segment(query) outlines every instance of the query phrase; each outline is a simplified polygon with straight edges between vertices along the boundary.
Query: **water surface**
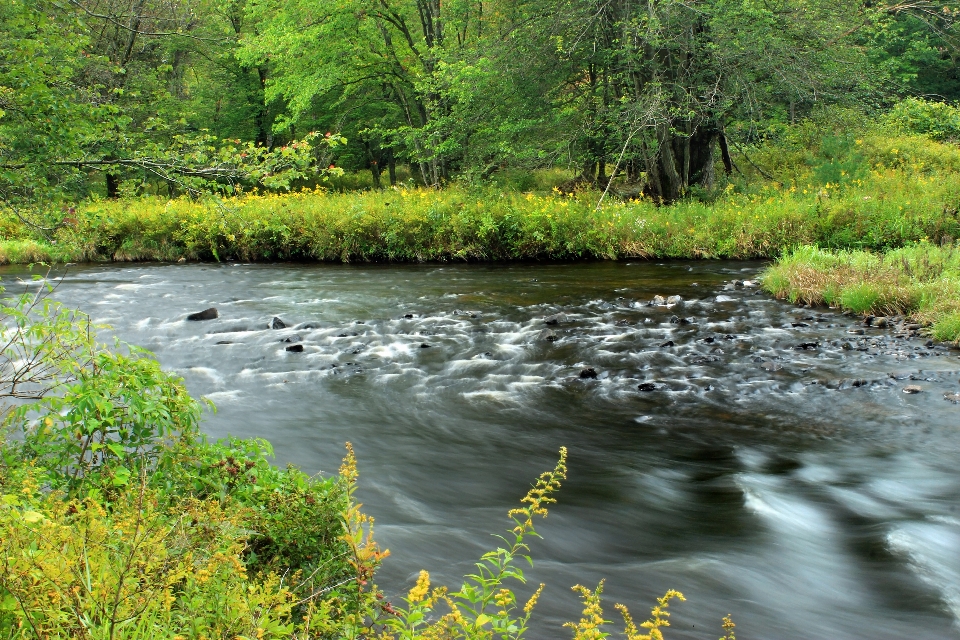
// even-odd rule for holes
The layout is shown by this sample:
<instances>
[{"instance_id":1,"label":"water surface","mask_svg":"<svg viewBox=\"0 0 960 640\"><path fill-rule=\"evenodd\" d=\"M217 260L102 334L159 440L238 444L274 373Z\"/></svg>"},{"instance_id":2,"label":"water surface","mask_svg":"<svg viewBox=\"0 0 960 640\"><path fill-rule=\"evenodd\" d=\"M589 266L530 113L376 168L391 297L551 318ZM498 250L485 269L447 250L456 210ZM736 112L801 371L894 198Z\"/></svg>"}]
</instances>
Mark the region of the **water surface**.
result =
<instances>
[{"instance_id":1,"label":"water surface","mask_svg":"<svg viewBox=\"0 0 960 640\"><path fill-rule=\"evenodd\" d=\"M279 463L293 462L312 472L335 473L347 439L354 443L360 460L360 498L376 520L377 539L392 551L377 580L392 597L409 589L421 567L452 587L509 523L505 517L539 473L554 466L559 447L569 447L569 478L532 548L536 563L522 597L546 581L531 639L566 638L561 622L579 617L580 607L569 586L605 581L611 619L613 602L625 602L641 620L655 597L671 587L683 591L689 601L675 606L668 638L717 638L721 616L731 612L743 639L956 638L960 613L960 409L942 397L960 389L958 353L869 328L862 335L848 333L858 322L831 311L795 308L749 288L723 288L757 274L757 262L635 263L481 266L156 265L73 267L55 295L113 326L121 338L154 351L163 365L183 375L191 392L212 398L220 411L205 418L210 435L264 436L274 444ZM685 305L671 309L646 305L656 295L682 295ZM221 312L218 320L188 323L186 314L213 306ZM3 284L12 289L22 269L2 270ZM542 319L562 310L567 321L548 328ZM283 340L297 335L305 350L291 354ZM924 388L918 395L901 393L908 383ZM289 328L267 329L277 315ZM589 367L598 378L579 377Z\"/></svg>"}]
</instances>

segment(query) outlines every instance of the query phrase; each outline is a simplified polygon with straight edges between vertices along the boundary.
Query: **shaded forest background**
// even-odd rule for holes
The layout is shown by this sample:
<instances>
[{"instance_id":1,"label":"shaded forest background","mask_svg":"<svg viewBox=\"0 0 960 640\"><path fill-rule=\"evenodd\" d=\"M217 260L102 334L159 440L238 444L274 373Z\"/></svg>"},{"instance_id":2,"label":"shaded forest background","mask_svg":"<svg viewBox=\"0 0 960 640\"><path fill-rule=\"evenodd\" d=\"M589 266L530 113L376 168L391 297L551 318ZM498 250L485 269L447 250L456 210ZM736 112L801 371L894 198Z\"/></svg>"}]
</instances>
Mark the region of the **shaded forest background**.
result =
<instances>
[{"instance_id":1,"label":"shaded forest background","mask_svg":"<svg viewBox=\"0 0 960 640\"><path fill-rule=\"evenodd\" d=\"M664 203L716 187L717 172L737 172L736 150L777 139L794 122L841 107L869 115L883 112L907 96L951 104L960 99L956 2L787 0L146 0L14 0L0 6L0 197L7 206L129 195L190 193L310 186L340 170L368 172L374 188L404 180L436 187L452 181L482 182L505 170L569 169L570 185L606 188L615 174L623 191Z\"/></svg>"}]
</instances>

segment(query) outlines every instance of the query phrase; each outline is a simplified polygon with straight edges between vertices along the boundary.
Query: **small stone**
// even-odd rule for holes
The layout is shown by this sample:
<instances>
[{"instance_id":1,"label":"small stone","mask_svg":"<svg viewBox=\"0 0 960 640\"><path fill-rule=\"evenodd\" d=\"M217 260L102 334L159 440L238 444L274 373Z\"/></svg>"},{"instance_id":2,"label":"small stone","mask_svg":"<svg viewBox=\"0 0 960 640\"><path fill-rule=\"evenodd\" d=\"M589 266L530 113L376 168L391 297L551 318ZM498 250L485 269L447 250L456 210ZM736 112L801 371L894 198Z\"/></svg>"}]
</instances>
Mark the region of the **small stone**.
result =
<instances>
[{"instance_id":1,"label":"small stone","mask_svg":"<svg viewBox=\"0 0 960 640\"><path fill-rule=\"evenodd\" d=\"M815 349L819 347L819 343L813 342L809 342L805 343L801 343L793 348L797 350L802 350Z\"/></svg>"},{"instance_id":2,"label":"small stone","mask_svg":"<svg viewBox=\"0 0 960 640\"><path fill-rule=\"evenodd\" d=\"M286 328L286 324L278 317L274 317L271 321L269 325L269 329L277 330Z\"/></svg>"},{"instance_id":3,"label":"small stone","mask_svg":"<svg viewBox=\"0 0 960 640\"><path fill-rule=\"evenodd\" d=\"M588 367L590 368L585 368L580 371L579 376L582 379L596 379L598 375L596 371L593 367Z\"/></svg>"},{"instance_id":4,"label":"small stone","mask_svg":"<svg viewBox=\"0 0 960 640\"><path fill-rule=\"evenodd\" d=\"M403 316L404 319L413 319L414 317L414 315L409 313Z\"/></svg>"},{"instance_id":5,"label":"small stone","mask_svg":"<svg viewBox=\"0 0 960 640\"><path fill-rule=\"evenodd\" d=\"M857 335L864 335L865 331L861 328L856 328L858 329L854 329L848 330L848 332L846 333Z\"/></svg>"},{"instance_id":6,"label":"small stone","mask_svg":"<svg viewBox=\"0 0 960 640\"><path fill-rule=\"evenodd\" d=\"M677 295L672 295L667 298L666 303L667 306L670 307L678 306L683 304L683 300L681 296Z\"/></svg>"},{"instance_id":7,"label":"small stone","mask_svg":"<svg viewBox=\"0 0 960 640\"><path fill-rule=\"evenodd\" d=\"M909 385L904 387L902 391L907 394L916 394L922 392L922 387L915 385Z\"/></svg>"},{"instance_id":8,"label":"small stone","mask_svg":"<svg viewBox=\"0 0 960 640\"><path fill-rule=\"evenodd\" d=\"M543 329L538 336L538 340L545 340L551 342L558 340L557 334L553 331L549 329Z\"/></svg>"},{"instance_id":9,"label":"small stone","mask_svg":"<svg viewBox=\"0 0 960 640\"><path fill-rule=\"evenodd\" d=\"M864 326L872 326L875 316L871 315L866 315L863 321Z\"/></svg>"},{"instance_id":10,"label":"small stone","mask_svg":"<svg viewBox=\"0 0 960 640\"><path fill-rule=\"evenodd\" d=\"M293 344L284 349L288 352L295 353L299 353L304 351L304 346L301 344Z\"/></svg>"},{"instance_id":11,"label":"small stone","mask_svg":"<svg viewBox=\"0 0 960 640\"><path fill-rule=\"evenodd\" d=\"M876 317L873 321L872 326L876 328L887 328L889 324L888 318L884 317Z\"/></svg>"},{"instance_id":12,"label":"small stone","mask_svg":"<svg viewBox=\"0 0 960 640\"><path fill-rule=\"evenodd\" d=\"M945 400L949 401L955 404L960 404L960 393L948 393L944 395Z\"/></svg>"},{"instance_id":13,"label":"small stone","mask_svg":"<svg viewBox=\"0 0 960 640\"><path fill-rule=\"evenodd\" d=\"M667 341L659 345L661 349L662 348L672 347L675 346L675 345L674 341L670 340Z\"/></svg>"},{"instance_id":14,"label":"small stone","mask_svg":"<svg viewBox=\"0 0 960 640\"><path fill-rule=\"evenodd\" d=\"M742 282L744 288L754 288L758 287L759 283L756 281L748 280L746 280Z\"/></svg>"},{"instance_id":15,"label":"small stone","mask_svg":"<svg viewBox=\"0 0 960 640\"><path fill-rule=\"evenodd\" d=\"M208 308L206 310L190 314L185 318L189 321L203 321L215 319L219 318L219 311L215 308Z\"/></svg>"},{"instance_id":16,"label":"small stone","mask_svg":"<svg viewBox=\"0 0 960 640\"><path fill-rule=\"evenodd\" d=\"M226 345L235 344L231 341L220 341L216 342L216 345Z\"/></svg>"},{"instance_id":17,"label":"small stone","mask_svg":"<svg viewBox=\"0 0 960 640\"><path fill-rule=\"evenodd\" d=\"M281 341L281 342L286 343L296 343L301 342L302 339L301 336L294 334L282 340Z\"/></svg>"},{"instance_id":18,"label":"small stone","mask_svg":"<svg viewBox=\"0 0 960 640\"><path fill-rule=\"evenodd\" d=\"M778 371L782 369L782 366L774 362L767 361L762 363L760 367L770 372Z\"/></svg>"},{"instance_id":19,"label":"small stone","mask_svg":"<svg viewBox=\"0 0 960 640\"><path fill-rule=\"evenodd\" d=\"M666 300L663 296L659 295L655 295L653 299L651 304L655 306L666 306Z\"/></svg>"},{"instance_id":20,"label":"small stone","mask_svg":"<svg viewBox=\"0 0 960 640\"><path fill-rule=\"evenodd\" d=\"M669 318L669 323L674 324L678 324L680 323L680 319L678 316L674 315Z\"/></svg>"},{"instance_id":21,"label":"small stone","mask_svg":"<svg viewBox=\"0 0 960 640\"><path fill-rule=\"evenodd\" d=\"M715 298L715 302L720 303L736 302L735 301L735 299L729 296L723 295L719 295Z\"/></svg>"},{"instance_id":22,"label":"small stone","mask_svg":"<svg viewBox=\"0 0 960 640\"><path fill-rule=\"evenodd\" d=\"M800 328L809 327L810 325L806 323L802 322L795 322L790 325L794 328Z\"/></svg>"},{"instance_id":23,"label":"small stone","mask_svg":"<svg viewBox=\"0 0 960 640\"><path fill-rule=\"evenodd\" d=\"M638 390L645 392L649 392L656 391L658 388L657 384L652 382L646 382L638 384Z\"/></svg>"},{"instance_id":24,"label":"small stone","mask_svg":"<svg viewBox=\"0 0 960 640\"><path fill-rule=\"evenodd\" d=\"M567 322L567 315L561 312L545 317L543 320L544 323L551 326Z\"/></svg>"},{"instance_id":25,"label":"small stone","mask_svg":"<svg viewBox=\"0 0 960 640\"><path fill-rule=\"evenodd\" d=\"M431 345L426 343L422 343L420 346L421 349L426 349L431 348Z\"/></svg>"}]
</instances>

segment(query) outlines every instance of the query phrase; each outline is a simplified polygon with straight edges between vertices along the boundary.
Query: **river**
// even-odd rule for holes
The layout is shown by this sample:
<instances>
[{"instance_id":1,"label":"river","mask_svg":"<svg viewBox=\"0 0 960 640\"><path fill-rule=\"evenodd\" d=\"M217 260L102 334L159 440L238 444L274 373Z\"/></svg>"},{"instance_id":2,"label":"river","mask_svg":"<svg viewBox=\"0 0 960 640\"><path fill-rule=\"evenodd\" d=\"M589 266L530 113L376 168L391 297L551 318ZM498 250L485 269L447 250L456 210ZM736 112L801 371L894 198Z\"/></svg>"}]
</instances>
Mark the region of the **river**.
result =
<instances>
[{"instance_id":1,"label":"river","mask_svg":"<svg viewBox=\"0 0 960 640\"><path fill-rule=\"evenodd\" d=\"M761 264L717 261L488 265L113 265L72 267L54 295L113 327L120 338L153 351L164 366L182 375L192 393L213 399L219 410L206 416L203 429L213 436L261 436L273 442L279 464L294 463L311 472L335 473L348 439L356 448L361 476L358 496L376 520L376 538L392 551L377 578L391 598L406 591L423 567L436 582L453 586L510 523L505 517L539 473L554 466L560 446L569 447L569 477L532 547L531 585L519 589L523 600L539 581L548 583L528 638L570 638L561 622L580 618L580 605L570 586L606 580L607 618L616 619L613 602L623 602L642 620L656 596L673 587L688 598L675 604L667 638L718 638L721 616L732 613L740 640L954 638L960 634L960 407L945 400L944 393L960 391L959 352L869 327L831 310L798 308L732 281L755 278ZM220 319L188 323L187 313L218 307ZM680 308L647 305L657 294L682 296ZM13 291L24 268L4 268L1 283ZM299 354L285 350L295 334L304 348ZM543 319L560 311L566 317L548 327ZM903 394L906 385L919 385L922 393ZM275 316L289 328L268 329Z\"/></svg>"}]
</instances>

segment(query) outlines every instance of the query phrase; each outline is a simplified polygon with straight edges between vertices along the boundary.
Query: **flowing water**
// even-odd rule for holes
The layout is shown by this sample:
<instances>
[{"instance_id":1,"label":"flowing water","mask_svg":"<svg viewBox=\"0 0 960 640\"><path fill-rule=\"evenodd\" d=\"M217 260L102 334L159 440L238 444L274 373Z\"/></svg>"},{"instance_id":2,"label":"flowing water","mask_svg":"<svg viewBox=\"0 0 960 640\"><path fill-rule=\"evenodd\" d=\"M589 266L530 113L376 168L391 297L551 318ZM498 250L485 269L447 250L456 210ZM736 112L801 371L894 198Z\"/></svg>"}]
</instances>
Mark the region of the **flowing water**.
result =
<instances>
[{"instance_id":1,"label":"flowing water","mask_svg":"<svg viewBox=\"0 0 960 640\"><path fill-rule=\"evenodd\" d=\"M505 517L540 472L553 467L560 446L569 447L569 478L531 550L536 561L521 599L540 581L547 583L530 638L569 638L561 622L580 617L572 585L604 583L609 602L625 602L641 620L655 597L671 587L683 591L688 602L675 604L669 638L717 638L721 616L732 612L740 639L956 638L960 633L960 407L945 400L944 393L960 391L959 353L868 328L863 336L849 332L858 322L831 311L796 308L750 288L723 288L730 281L755 277L757 262L637 263L461 266L171 265L74 267L55 295L112 326L121 338L154 351L163 365L183 375L191 392L212 398L220 410L206 417L205 430L212 435L262 436L274 443L279 463L293 462L312 472L335 473L347 439L357 447L361 474L359 497L377 521L377 539L392 551L377 580L393 598L407 590L421 568L452 587L509 524ZM684 306L670 309L646 304L657 294L683 296ZM186 322L186 314L217 306L219 320ZM288 352L282 340L297 335L304 352ZM0 272L9 291L23 269ZM559 311L567 318L548 328L542 319ZM290 328L267 329L275 315ZM916 395L901 392L906 384L923 387ZM597 378L579 376L592 367Z\"/></svg>"}]
</instances>

